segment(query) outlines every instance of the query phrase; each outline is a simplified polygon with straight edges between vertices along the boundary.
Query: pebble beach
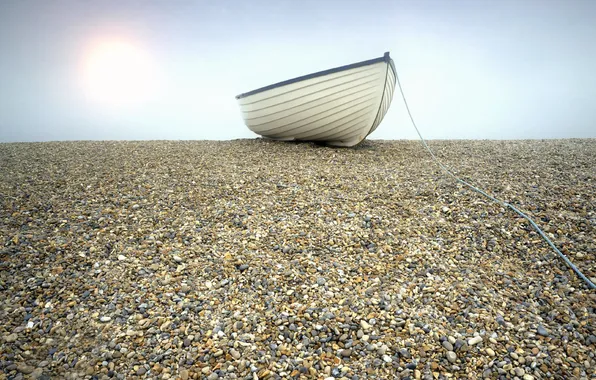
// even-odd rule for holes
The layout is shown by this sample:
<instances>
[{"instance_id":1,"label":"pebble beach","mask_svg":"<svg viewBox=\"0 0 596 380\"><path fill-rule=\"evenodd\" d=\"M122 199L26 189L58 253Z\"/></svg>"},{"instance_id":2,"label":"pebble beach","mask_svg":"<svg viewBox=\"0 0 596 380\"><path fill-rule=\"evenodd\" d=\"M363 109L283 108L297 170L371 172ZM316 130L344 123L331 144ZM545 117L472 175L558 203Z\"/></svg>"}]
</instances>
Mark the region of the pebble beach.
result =
<instances>
[{"instance_id":1,"label":"pebble beach","mask_svg":"<svg viewBox=\"0 0 596 380\"><path fill-rule=\"evenodd\" d=\"M254 139L227 141L99 141L0 144L0 379L403 379L596 379L596 295L559 258L523 218L459 184L439 168L419 141L366 141L352 149L337 149L309 143L288 143ZM440 160L462 178L526 212L586 276L596 283L596 139L496 141L440 140L427 142Z\"/></svg>"}]
</instances>

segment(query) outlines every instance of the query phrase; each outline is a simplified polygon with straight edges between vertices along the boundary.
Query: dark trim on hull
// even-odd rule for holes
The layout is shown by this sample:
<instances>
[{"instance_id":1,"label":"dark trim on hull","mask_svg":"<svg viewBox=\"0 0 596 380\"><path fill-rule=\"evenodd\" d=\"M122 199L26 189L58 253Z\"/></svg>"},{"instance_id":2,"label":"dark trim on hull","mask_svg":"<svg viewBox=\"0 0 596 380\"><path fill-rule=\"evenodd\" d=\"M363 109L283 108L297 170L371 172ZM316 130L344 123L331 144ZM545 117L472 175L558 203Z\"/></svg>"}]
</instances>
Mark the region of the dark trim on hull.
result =
<instances>
[{"instance_id":1,"label":"dark trim on hull","mask_svg":"<svg viewBox=\"0 0 596 380\"><path fill-rule=\"evenodd\" d=\"M310 79L335 73L356 68L370 65L381 62L388 62L394 69L394 65L389 55L389 52L385 52L383 57L373 59L334 68L314 73L298 77L270 85L238 95L234 98L240 99L262 92L294 83Z\"/></svg>"},{"instance_id":2,"label":"dark trim on hull","mask_svg":"<svg viewBox=\"0 0 596 380\"><path fill-rule=\"evenodd\" d=\"M387 86L387 81L388 73L391 65L387 65L386 70L384 83L382 96L379 105L378 110L372 123L367 134L365 136L363 140L371 134L375 123L381 112L382 107L383 105L383 101L385 97L385 94Z\"/></svg>"}]
</instances>

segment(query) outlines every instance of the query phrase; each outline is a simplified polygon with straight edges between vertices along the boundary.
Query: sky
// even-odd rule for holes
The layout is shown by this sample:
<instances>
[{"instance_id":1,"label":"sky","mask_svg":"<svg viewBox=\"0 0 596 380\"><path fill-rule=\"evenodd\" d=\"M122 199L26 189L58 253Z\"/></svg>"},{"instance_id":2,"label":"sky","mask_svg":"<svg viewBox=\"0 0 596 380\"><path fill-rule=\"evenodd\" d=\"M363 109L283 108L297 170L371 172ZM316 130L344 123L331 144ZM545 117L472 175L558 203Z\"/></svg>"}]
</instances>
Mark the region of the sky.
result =
<instances>
[{"instance_id":1,"label":"sky","mask_svg":"<svg viewBox=\"0 0 596 380\"><path fill-rule=\"evenodd\" d=\"M235 95L290 78L391 53L412 113L425 139L509 139L596 138L596 1L588 0L397 0L339 1L135 0L36 0L4 0L0 2L0 142L75 140L222 140L258 137L244 126ZM408 119L402 99L397 93L387 115L370 139L413 139L418 138Z\"/></svg>"}]
</instances>

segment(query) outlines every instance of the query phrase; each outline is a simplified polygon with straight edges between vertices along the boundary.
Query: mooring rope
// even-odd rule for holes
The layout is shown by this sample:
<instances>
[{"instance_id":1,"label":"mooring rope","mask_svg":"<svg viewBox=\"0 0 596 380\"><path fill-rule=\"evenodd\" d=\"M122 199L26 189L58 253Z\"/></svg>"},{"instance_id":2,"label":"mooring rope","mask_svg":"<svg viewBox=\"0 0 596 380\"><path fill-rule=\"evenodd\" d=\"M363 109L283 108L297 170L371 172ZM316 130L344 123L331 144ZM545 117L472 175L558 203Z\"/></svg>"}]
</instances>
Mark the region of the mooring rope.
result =
<instances>
[{"instance_id":1,"label":"mooring rope","mask_svg":"<svg viewBox=\"0 0 596 380\"><path fill-rule=\"evenodd\" d=\"M444 165L440 161L435 155L422 136L415 122L409 107L396 69L396 79L408 114L411 122L415 129L422 143L433 159L443 170L457 181L467 186L473 190L483 195L493 201L507 208L509 208L528 221L540 235L566 264L587 284L590 289L596 289L596 285L581 272L551 241L531 218L514 206L506 202L500 200L488 194L484 191L469 183L459 178Z\"/></svg>"}]
</instances>

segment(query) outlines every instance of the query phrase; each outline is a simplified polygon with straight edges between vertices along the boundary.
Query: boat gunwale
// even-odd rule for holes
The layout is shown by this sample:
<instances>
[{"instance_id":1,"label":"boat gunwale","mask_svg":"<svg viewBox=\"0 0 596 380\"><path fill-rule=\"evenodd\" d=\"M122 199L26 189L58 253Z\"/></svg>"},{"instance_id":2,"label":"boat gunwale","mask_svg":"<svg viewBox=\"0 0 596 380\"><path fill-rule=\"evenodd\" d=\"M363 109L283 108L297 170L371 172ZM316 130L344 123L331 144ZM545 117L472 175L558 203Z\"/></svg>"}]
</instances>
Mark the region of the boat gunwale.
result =
<instances>
[{"instance_id":1,"label":"boat gunwale","mask_svg":"<svg viewBox=\"0 0 596 380\"><path fill-rule=\"evenodd\" d=\"M266 91L302 81L339 72L383 62L389 63L393 67L393 63L389 52L385 52L383 56L376 58L351 64L341 66L305 75L262 87L248 92L240 94L235 97L237 100Z\"/></svg>"}]
</instances>

